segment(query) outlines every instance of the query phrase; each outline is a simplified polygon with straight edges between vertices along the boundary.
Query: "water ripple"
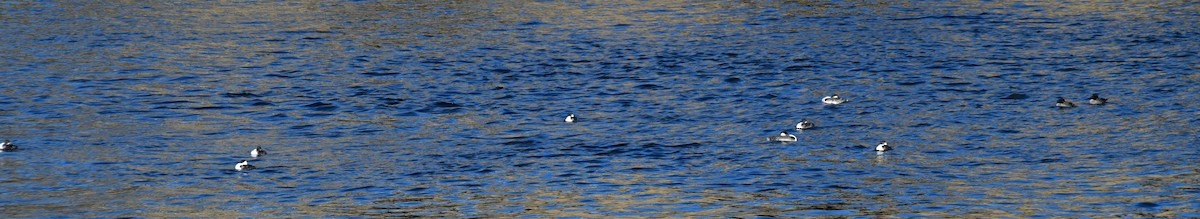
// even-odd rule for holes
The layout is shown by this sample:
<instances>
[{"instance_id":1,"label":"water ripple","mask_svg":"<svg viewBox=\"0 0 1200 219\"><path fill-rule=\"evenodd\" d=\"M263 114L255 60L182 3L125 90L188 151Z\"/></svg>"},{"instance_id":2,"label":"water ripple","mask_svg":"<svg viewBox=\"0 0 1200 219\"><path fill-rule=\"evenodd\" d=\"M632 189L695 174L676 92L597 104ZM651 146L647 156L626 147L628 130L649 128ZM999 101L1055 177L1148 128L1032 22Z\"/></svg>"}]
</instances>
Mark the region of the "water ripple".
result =
<instances>
[{"instance_id":1,"label":"water ripple","mask_svg":"<svg viewBox=\"0 0 1200 219\"><path fill-rule=\"evenodd\" d=\"M640 3L587 2L540 4L326 2L322 3L226 2L19 4L0 9L1 40L0 137L23 145L21 151L0 153L0 214L12 217L209 217L216 215L285 215L289 217L785 217L1196 217L1198 209L1194 144L1197 124L1196 51L1195 11L1184 2L1136 3L1057 2L914 4L903 2L717 2L695 3L646 2ZM767 142L765 137L786 130L798 136L798 143ZM823 105L818 99L835 93L851 100L844 105ZM1061 96L1082 105L1067 109L1055 108L1052 101ZM1110 98L1107 105L1085 105L1091 92ZM250 171L233 171L232 166L244 158L260 168ZM881 155L870 150L883 139L897 148ZM801 119L813 120L818 128L800 131L791 129ZM246 154L256 145L271 151L266 157L250 158ZM579 123L562 122L567 113L579 115Z\"/></svg>"}]
</instances>

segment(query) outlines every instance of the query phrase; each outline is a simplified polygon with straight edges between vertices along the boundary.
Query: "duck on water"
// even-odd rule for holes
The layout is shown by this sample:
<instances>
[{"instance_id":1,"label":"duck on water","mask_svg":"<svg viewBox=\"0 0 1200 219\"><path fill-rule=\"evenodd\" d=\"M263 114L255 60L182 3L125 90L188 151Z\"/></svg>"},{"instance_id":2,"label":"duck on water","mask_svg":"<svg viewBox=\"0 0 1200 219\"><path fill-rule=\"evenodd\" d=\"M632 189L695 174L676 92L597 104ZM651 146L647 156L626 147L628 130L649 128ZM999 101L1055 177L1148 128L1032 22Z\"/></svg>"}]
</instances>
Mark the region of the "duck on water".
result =
<instances>
[{"instance_id":1,"label":"duck on water","mask_svg":"<svg viewBox=\"0 0 1200 219\"><path fill-rule=\"evenodd\" d=\"M770 141L787 142L793 142L797 141L797 137L794 135L790 134L785 131L783 131L777 136L772 136L768 137L769 142Z\"/></svg>"}]
</instances>

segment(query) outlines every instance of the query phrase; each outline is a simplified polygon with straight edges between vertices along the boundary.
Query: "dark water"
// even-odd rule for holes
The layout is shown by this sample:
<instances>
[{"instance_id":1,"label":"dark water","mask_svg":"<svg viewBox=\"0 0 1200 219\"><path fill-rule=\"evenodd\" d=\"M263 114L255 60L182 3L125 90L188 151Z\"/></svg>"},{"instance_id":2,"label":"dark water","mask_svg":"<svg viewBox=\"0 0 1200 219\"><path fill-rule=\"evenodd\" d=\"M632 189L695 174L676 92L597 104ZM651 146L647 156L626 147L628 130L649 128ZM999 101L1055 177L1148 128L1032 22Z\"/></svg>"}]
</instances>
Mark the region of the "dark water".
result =
<instances>
[{"instance_id":1,"label":"dark water","mask_svg":"<svg viewBox=\"0 0 1200 219\"><path fill-rule=\"evenodd\" d=\"M14 139L23 149L0 153L0 217L47 217L425 216L436 217L874 217L1200 217L1200 155L1197 151L1200 99L1200 4L1191 1L1037 2L1011 1L958 2L892 1L816 2L673 1L479 2L435 3L204 1L177 4L62 2L0 4L0 138ZM767 143L764 138L791 127L801 119L813 120L818 128L797 133L798 143ZM851 102L827 107L818 99L836 92ZM898 148L879 157L870 148L883 139ZM1056 110L1052 102L1061 95L1082 106ZM1084 105L1091 92L1109 98L1110 105ZM238 173L232 166L246 158L259 169ZM251 159L247 154L256 145L270 150L266 157ZM563 123L567 113L579 115L580 123Z\"/></svg>"}]
</instances>

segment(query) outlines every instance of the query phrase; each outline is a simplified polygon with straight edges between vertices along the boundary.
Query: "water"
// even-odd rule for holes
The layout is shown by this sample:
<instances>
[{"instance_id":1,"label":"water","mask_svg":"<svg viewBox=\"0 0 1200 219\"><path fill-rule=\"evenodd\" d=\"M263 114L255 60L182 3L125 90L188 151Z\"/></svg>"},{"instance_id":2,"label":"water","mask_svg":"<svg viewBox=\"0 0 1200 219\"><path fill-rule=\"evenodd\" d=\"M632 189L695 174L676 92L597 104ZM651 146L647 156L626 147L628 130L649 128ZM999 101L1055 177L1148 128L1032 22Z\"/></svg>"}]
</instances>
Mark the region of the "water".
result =
<instances>
[{"instance_id":1,"label":"water","mask_svg":"<svg viewBox=\"0 0 1200 219\"><path fill-rule=\"evenodd\" d=\"M62 2L0 3L0 138L14 139L23 150L0 153L0 215L6 218L43 217L425 216L432 217L987 217L1200 217L1200 170L1197 145L1200 47L1200 4L1186 1L1122 2L924 1L844 2L633 1L424 3L203 1L178 3ZM764 141L802 119L814 120L818 128L797 133L799 142L783 144ZM851 102L826 107L818 99L836 92ZM884 139L898 149L878 157L870 148ZM1052 102L1061 95L1082 105L1071 109L1055 109ZM1084 105L1091 92L1109 98L1110 105ZM232 166L244 158L260 168L238 173ZM254 145L269 150L267 157L249 158ZM578 114L580 123L563 123L566 114Z\"/></svg>"}]
</instances>

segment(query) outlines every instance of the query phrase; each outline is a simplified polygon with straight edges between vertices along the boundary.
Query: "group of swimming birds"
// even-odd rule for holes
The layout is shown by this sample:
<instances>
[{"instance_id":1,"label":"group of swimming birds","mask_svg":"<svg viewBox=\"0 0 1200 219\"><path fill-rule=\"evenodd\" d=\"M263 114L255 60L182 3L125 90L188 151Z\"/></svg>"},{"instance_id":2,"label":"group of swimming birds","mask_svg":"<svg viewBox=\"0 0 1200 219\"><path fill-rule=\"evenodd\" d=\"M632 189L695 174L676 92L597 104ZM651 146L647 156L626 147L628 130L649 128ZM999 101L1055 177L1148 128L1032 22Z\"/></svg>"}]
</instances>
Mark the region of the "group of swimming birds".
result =
<instances>
[{"instance_id":1,"label":"group of swimming birds","mask_svg":"<svg viewBox=\"0 0 1200 219\"><path fill-rule=\"evenodd\" d=\"M1102 105L1108 102L1106 98L1100 98L1097 94L1093 93L1088 99L1088 103L1092 105ZM1062 97L1058 97L1056 104L1057 107L1064 108L1074 107L1077 105L1070 101L1069 101Z\"/></svg>"},{"instance_id":2,"label":"group of swimming birds","mask_svg":"<svg viewBox=\"0 0 1200 219\"><path fill-rule=\"evenodd\" d=\"M772 136L768 137L768 141L789 142L794 142L798 140L796 136L785 131L781 131L778 136ZM822 100L823 104L835 105L847 102L847 99L842 98L835 93L834 95L823 97ZM802 130L814 128L815 124L807 119L803 119L795 125L795 130ZM7 152L17 150L17 145L13 144L10 140L4 140L0 145L0 152ZM1055 106L1061 108L1066 108L1075 107L1076 104L1060 96L1056 102ZM895 149L885 141L881 141L874 149L877 153L881 155L886 151ZM242 160L235 165L235 169L239 171L250 170L256 168L246 160ZM1107 99L1098 97L1098 94L1093 94L1088 99L1088 103L1092 105L1102 105L1107 103ZM265 155L267 152L258 146L250 151L250 155L255 158ZM568 123L573 123L579 120L572 112L563 120Z\"/></svg>"},{"instance_id":3,"label":"group of swimming birds","mask_svg":"<svg viewBox=\"0 0 1200 219\"><path fill-rule=\"evenodd\" d=\"M798 140L796 136L785 131L781 131L778 136L769 136L767 141L788 142L794 142ZM849 100L842 98L838 94L834 94L822 98L822 103L830 105L835 105L844 103ZM807 119L803 119L795 125L795 130L802 130L814 128L815 124ZM881 141L874 149L880 156L886 151L895 149L885 141ZM1107 99L1098 97L1098 94L1093 93L1088 99L1088 103L1092 105L1102 105L1107 103ZM1055 106L1061 108L1067 108L1076 106L1073 102L1069 101L1062 97L1059 97L1056 102ZM565 122L572 123L578 120L574 114L570 114L565 118Z\"/></svg>"},{"instance_id":4,"label":"group of swimming birds","mask_svg":"<svg viewBox=\"0 0 1200 219\"><path fill-rule=\"evenodd\" d=\"M789 142L796 142L798 137L783 130L778 136L772 136L768 137L768 141ZM835 105L844 103L848 101L835 94L821 98L824 104ZM1094 92L1088 99L1088 103L1092 105L1102 105L1108 102L1106 98L1101 98ZM881 141L874 149L880 156L886 151L895 149L885 141ZM806 119L802 119L795 127L796 130L803 130L815 127L815 124ZM1061 97L1059 97L1056 102L1055 106L1061 108L1075 107L1076 104Z\"/></svg>"},{"instance_id":5,"label":"group of swimming birds","mask_svg":"<svg viewBox=\"0 0 1200 219\"><path fill-rule=\"evenodd\" d=\"M7 152L16 151L18 148L18 146L14 144L9 140L5 140L2 142L0 142L0 152ZM255 169L255 166L249 164L248 160L240 160L242 161L235 165L235 169L239 171ZM257 147L250 152L251 157L258 157L266 154L265 149L264 151L261 147Z\"/></svg>"},{"instance_id":6,"label":"group of swimming birds","mask_svg":"<svg viewBox=\"0 0 1200 219\"><path fill-rule=\"evenodd\" d=\"M246 160L240 160L242 161L235 165L235 169L239 171L255 169L255 166L248 164L250 163ZM252 157L258 157L266 154L266 151L261 148L261 146L256 146L256 148L250 151L251 158Z\"/></svg>"}]
</instances>

